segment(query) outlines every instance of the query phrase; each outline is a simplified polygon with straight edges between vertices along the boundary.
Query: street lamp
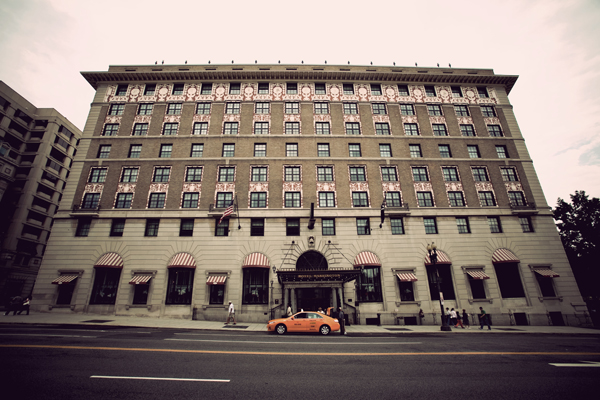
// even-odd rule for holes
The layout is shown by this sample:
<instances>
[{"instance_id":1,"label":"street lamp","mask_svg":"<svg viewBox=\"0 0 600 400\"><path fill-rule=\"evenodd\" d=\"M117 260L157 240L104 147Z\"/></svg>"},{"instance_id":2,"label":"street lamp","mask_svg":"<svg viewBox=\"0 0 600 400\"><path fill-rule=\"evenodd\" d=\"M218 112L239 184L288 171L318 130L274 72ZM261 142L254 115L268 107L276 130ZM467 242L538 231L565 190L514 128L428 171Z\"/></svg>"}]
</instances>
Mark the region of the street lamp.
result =
<instances>
[{"instance_id":1,"label":"street lamp","mask_svg":"<svg viewBox=\"0 0 600 400\"><path fill-rule=\"evenodd\" d=\"M444 319L445 313L444 315L443 298L443 294L441 290L440 281L439 271L437 265L437 247L433 241L432 243L427 245L427 249L429 256L431 262L435 269L436 277L437 288L439 295L439 299L441 314L441 331L451 331L450 323L444 324Z\"/></svg>"}]
</instances>

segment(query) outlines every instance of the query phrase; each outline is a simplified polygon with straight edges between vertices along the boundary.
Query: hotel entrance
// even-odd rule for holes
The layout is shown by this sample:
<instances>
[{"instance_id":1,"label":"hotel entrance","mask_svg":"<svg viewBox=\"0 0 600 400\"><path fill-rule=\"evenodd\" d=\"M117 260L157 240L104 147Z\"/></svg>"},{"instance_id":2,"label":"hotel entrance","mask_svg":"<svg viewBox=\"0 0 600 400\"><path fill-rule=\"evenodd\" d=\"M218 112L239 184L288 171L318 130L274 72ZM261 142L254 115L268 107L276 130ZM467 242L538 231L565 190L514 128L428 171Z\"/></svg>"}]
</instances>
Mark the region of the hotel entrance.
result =
<instances>
[{"instance_id":1,"label":"hotel entrance","mask_svg":"<svg viewBox=\"0 0 600 400\"><path fill-rule=\"evenodd\" d=\"M331 288L298 288L296 293L297 293L297 304L298 309L302 309L305 311L317 311L320 306L324 312L327 308L332 306L331 292Z\"/></svg>"}]
</instances>

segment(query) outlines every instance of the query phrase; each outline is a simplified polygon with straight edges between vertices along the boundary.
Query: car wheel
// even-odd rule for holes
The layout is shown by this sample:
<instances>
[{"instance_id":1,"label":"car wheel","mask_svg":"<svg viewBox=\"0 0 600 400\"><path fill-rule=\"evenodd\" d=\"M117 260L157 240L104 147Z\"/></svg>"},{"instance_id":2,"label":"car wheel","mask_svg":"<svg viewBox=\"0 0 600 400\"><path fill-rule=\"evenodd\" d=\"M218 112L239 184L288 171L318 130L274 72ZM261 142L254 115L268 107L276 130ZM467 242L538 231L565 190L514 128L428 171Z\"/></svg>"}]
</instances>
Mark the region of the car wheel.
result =
<instances>
[{"instance_id":1,"label":"car wheel","mask_svg":"<svg viewBox=\"0 0 600 400\"><path fill-rule=\"evenodd\" d=\"M331 331L330 327L327 325L322 325L320 328L320 333L323 335L328 335Z\"/></svg>"},{"instance_id":2,"label":"car wheel","mask_svg":"<svg viewBox=\"0 0 600 400\"><path fill-rule=\"evenodd\" d=\"M279 324L278 326L277 324L275 331L276 329L277 334L282 335L286 333L287 329L285 325L281 324Z\"/></svg>"}]
</instances>

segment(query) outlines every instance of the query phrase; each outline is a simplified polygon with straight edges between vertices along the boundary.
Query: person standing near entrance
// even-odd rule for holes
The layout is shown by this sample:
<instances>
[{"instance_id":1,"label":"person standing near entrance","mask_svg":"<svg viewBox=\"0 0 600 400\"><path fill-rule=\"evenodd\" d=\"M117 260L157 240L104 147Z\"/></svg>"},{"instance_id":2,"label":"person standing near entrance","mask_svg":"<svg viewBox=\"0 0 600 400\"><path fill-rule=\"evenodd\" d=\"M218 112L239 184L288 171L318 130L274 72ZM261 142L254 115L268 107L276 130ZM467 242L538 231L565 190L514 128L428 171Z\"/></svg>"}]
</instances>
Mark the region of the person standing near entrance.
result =
<instances>
[{"instance_id":1,"label":"person standing near entrance","mask_svg":"<svg viewBox=\"0 0 600 400\"><path fill-rule=\"evenodd\" d=\"M228 325L231 318L233 321L233 325L236 325L235 317L235 313L234 306L230 300L229 304L228 315L227 320L225 324Z\"/></svg>"},{"instance_id":2,"label":"person standing near entrance","mask_svg":"<svg viewBox=\"0 0 600 400\"><path fill-rule=\"evenodd\" d=\"M488 327L488 330L491 330L490 321L489 322L489 317L486 312L482 307L479 307L480 311L479 320L480 318L480 330L482 330L485 323Z\"/></svg>"},{"instance_id":3,"label":"person standing near entrance","mask_svg":"<svg viewBox=\"0 0 600 400\"><path fill-rule=\"evenodd\" d=\"M291 317L293 315L291 305L288 305L287 310L287 317Z\"/></svg>"},{"instance_id":4,"label":"person standing near entrance","mask_svg":"<svg viewBox=\"0 0 600 400\"><path fill-rule=\"evenodd\" d=\"M340 325L340 329L341 335L345 335L346 334L345 329L345 316L342 307L339 307L338 318L339 323Z\"/></svg>"}]
</instances>

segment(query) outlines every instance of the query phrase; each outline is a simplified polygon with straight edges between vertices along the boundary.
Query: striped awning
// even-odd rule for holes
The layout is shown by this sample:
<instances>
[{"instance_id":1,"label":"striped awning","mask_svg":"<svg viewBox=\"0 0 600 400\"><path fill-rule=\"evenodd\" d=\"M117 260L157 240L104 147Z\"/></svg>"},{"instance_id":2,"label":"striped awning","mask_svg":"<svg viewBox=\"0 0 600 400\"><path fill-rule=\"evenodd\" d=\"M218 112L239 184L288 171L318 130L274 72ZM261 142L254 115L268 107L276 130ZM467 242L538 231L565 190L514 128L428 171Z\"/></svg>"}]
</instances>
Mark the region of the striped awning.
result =
<instances>
[{"instance_id":1,"label":"striped awning","mask_svg":"<svg viewBox=\"0 0 600 400\"><path fill-rule=\"evenodd\" d=\"M136 285L140 285L142 284L147 285L153 276L152 274L135 274L129 282L129 284Z\"/></svg>"},{"instance_id":2,"label":"striped awning","mask_svg":"<svg viewBox=\"0 0 600 400\"><path fill-rule=\"evenodd\" d=\"M268 258L264 255L260 253L252 253L245 257L242 268L270 268L270 264Z\"/></svg>"},{"instance_id":3,"label":"striped awning","mask_svg":"<svg viewBox=\"0 0 600 400\"><path fill-rule=\"evenodd\" d=\"M493 255L492 260L493 263L516 263L520 262L519 258L513 253L510 250L503 248L496 250Z\"/></svg>"},{"instance_id":4,"label":"striped awning","mask_svg":"<svg viewBox=\"0 0 600 400\"><path fill-rule=\"evenodd\" d=\"M71 283L72 282L79 277L79 274L62 274L54 280L53 279L52 284L56 284L58 285Z\"/></svg>"},{"instance_id":5,"label":"striped awning","mask_svg":"<svg viewBox=\"0 0 600 400\"><path fill-rule=\"evenodd\" d=\"M227 277L227 275L209 275L207 279L207 285L224 285L226 281Z\"/></svg>"},{"instance_id":6,"label":"striped awning","mask_svg":"<svg viewBox=\"0 0 600 400\"><path fill-rule=\"evenodd\" d=\"M396 277L397 276L401 282L411 282L416 281L418 280L415 274L411 272L400 272L402 273L397 273Z\"/></svg>"},{"instance_id":7,"label":"striped awning","mask_svg":"<svg viewBox=\"0 0 600 400\"><path fill-rule=\"evenodd\" d=\"M474 279L482 280L486 279L490 279L490 277L481 269L466 269L465 272Z\"/></svg>"},{"instance_id":8,"label":"striped awning","mask_svg":"<svg viewBox=\"0 0 600 400\"><path fill-rule=\"evenodd\" d=\"M196 265L195 261L192 255L188 253L177 253L171 260L167 268L190 268L195 269Z\"/></svg>"},{"instance_id":9,"label":"striped awning","mask_svg":"<svg viewBox=\"0 0 600 400\"><path fill-rule=\"evenodd\" d=\"M123 260L119 254L112 252L111 253L107 253L102 256L96 263L93 267L100 268L116 268L123 269Z\"/></svg>"},{"instance_id":10,"label":"striped awning","mask_svg":"<svg viewBox=\"0 0 600 400\"><path fill-rule=\"evenodd\" d=\"M437 257L436 264L452 264L452 263L447 254L440 250L436 250L437 254ZM428 253L425 258L425 265L432 265L429 255Z\"/></svg>"},{"instance_id":11,"label":"striped awning","mask_svg":"<svg viewBox=\"0 0 600 400\"><path fill-rule=\"evenodd\" d=\"M536 268L532 270L544 277L551 278L559 277L561 276L548 268Z\"/></svg>"},{"instance_id":12,"label":"striped awning","mask_svg":"<svg viewBox=\"0 0 600 400\"><path fill-rule=\"evenodd\" d=\"M368 251L364 251L356 255L354 262L354 267L369 266L381 266L380 259L373 253Z\"/></svg>"}]
</instances>

